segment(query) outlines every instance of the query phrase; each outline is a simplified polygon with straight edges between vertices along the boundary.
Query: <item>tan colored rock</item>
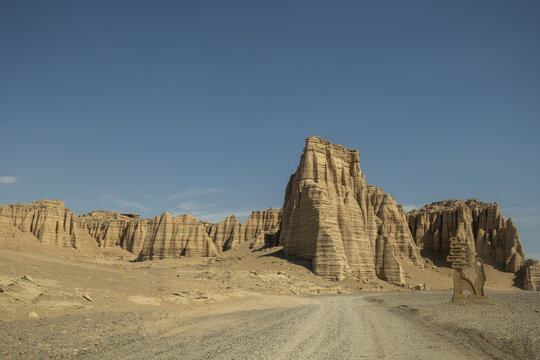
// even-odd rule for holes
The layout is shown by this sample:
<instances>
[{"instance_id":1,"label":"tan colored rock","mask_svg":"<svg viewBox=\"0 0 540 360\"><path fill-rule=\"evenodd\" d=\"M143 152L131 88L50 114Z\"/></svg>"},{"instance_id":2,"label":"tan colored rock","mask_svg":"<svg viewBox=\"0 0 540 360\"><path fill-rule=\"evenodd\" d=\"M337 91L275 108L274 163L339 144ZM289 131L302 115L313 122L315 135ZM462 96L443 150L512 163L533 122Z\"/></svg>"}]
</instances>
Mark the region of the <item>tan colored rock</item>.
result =
<instances>
[{"instance_id":1,"label":"tan colored rock","mask_svg":"<svg viewBox=\"0 0 540 360\"><path fill-rule=\"evenodd\" d=\"M87 230L90 235L95 238L101 247L110 247L119 246L137 255L142 248L146 233L149 220L140 218L139 215L131 214L123 214L99 210L95 210L88 214L83 215L77 218L77 222L80 228Z\"/></svg>"},{"instance_id":2,"label":"tan colored rock","mask_svg":"<svg viewBox=\"0 0 540 360\"><path fill-rule=\"evenodd\" d=\"M29 313L28 316L29 319L33 319L36 320L40 318L37 312L33 311Z\"/></svg>"},{"instance_id":3,"label":"tan colored rock","mask_svg":"<svg viewBox=\"0 0 540 360\"><path fill-rule=\"evenodd\" d=\"M244 242L253 242L273 236L279 231L279 225L281 210L277 209L270 209L263 211L254 211L244 223L239 222L234 215L219 223L215 224L199 221L190 215L183 215L173 218L167 213L161 215L148 222L148 228L142 249L139 255L139 260L145 260L167 258L182 256L214 256L218 253L231 249Z\"/></svg>"},{"instance_id":4,"label":"tan colored rock","mask_svg":"<svg viewBox=\"0 0 540 360\"><path fill-rule=\"evenodd\" d=\"M27 204L0 205L0 227L8 225L11 225L25 233L31 233L41 242L47 244L54 244L69 247L76 247L77 240L75 234L75 213L66 208L63 202L59 200L42 200Z\"/></svg>"},{"instance_id":5,"label":"tan colored rock","mask_svg":"<svg viewBox=\"0 0 540 360\"><path fill-rule=\"evenodd\" d=\"M138 258L140 260L148 260L170 258L174 258L182 256L213 256L217 254L217 250L215 245L207 233L205 224L199 221L191 215L187 214L178 216L174 218L167 212L149 221L148 228L142 248Z\"/></svg>"},{"instance_id":6,"label":"tan colored rock","mask_svg":"<svg viewBox=\"0 0 540 360\"><path fill-rule=\"evenodd\" d=\"M308 137L297 172L292 175L286 190L283 209L280 243L286 253L295 255L311 260L313 269L316 274L329 278L340 280L348 274L358 278L369 279L378 276L396 284L403 284L403 275L399 259L409 259L421 265L419 255L410 233L402 210L398 207L393 198L380 189L367 184L359 166L359 152L329 142L319 137Z\"/></svg>"},{"instance_id":7,"label":"tan colored rock","mask_svg":"<svg viewBox=\"0 0 540 360\"><path fill-rule=\"evenodd\" d=\"M540 262L532 259L528 259L525 263L522 270L523 274L522 285L525 290L540 291Z\"/></svg>"},{"instance_id":8,"label":"tan colored rock","mask_svg":"<svg viewBox=\"0 0 540 360\"><path fill-rule=\"evenodd\" d=\"M437 202L425 206L419 210L414 210L406 214L411 232L417 245L427 253L447 255L449 251L450 238L457 237L467 242L470 249L486 259L492 259L505 266L506 271L514 272L520 269L524 260L524 255L518 231L510 218L507 222L501 213L497 204L481 202L475 199L465 201L459 200L449 200Z\"/></svg>"},{"instance_id":9,"label":"tan colored rock","mask_svg":"<svg viewBox=\"0 0 540 360\"><path fill-rule=\"evenodd\" d=\"M80 228L84 229L103 247L119 246L139 256L139 260L176 257L184 255L191 256L212 256L220 252L228 250L246 241L254 242L258 241L260 246L264 246L266 240L272 239L279 230L281 209L270 209L263 211L254 211L244 223L238 221L234 215L219 223L215 224L197 220L192 215L184 215L174 218L169 215L163 214L153 219L141 219L138 215L117 213L106 211L94 211L88 214L80 216L77 220Z\"/></svg>"},{"instance_id":10,"label":"tan colored rock","mask_svg":"<svg viewBox=\"0 0 540 360\"><path fill-rule=\"evenodd\" d=\"M239 222L234 215L217 224L208 224L208 230L209 234L219 251L225 251L245 242L256 242L261 246L267 245L268 242L271 245L277 243L275 239L280 227L281 215L281 209L270 209L262 211L253 211L244 223Z\"/></svg>"}]
</instances>

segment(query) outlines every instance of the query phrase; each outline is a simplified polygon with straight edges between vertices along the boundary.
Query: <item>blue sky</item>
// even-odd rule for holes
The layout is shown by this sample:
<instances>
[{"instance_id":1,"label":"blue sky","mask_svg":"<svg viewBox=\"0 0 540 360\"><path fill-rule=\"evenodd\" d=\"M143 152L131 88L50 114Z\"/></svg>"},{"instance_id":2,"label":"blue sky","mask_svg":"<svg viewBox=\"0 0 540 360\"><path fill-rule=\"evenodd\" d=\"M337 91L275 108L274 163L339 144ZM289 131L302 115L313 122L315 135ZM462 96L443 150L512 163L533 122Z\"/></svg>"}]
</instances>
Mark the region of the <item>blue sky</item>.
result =
<instances>
[{"instance_id":1,"label":"blue sky","mask_svg":"<svg viewBox=\"0 0 540 360\"><path fill-rule=\"evenodd\" d=\"M80 214L97 208L139 213L149 218L165 211L175 214L185 212L214 221L233 213L245 217L251 210L281 206L288 177L295 170L307 136L316 135L361 151L361 167L370 183L382 187L408 208L444 199L473 197L500 203L504 216L516 219L527 254L540 253L540 144L540 21L540 4L535 1L396 1L374 2L331 1L4 1L0 2L0 203L29 202L44 198L64 200L69 208Z\"/></svg>"}]
</instances>

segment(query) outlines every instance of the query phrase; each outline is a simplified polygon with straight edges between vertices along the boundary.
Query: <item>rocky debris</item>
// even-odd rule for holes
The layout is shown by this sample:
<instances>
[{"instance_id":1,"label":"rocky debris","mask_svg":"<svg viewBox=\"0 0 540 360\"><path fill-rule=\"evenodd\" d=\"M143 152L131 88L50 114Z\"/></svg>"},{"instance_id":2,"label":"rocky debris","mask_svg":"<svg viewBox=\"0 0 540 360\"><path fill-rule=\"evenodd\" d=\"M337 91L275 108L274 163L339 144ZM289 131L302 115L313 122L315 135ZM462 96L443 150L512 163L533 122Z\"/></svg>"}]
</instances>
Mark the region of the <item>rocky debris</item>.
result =
<instances>
[{"instance_id":1,"label":"rocky debris","mask_svg":"<svg viewBox=\"0 0 540 360\"><path fill-rule=\"evenodd\" d=\"M33 311L29 313L28 316L29 319L38 319L40 318L37 312Z\"/></svg>"},{"instance_id":2,"label":"rocky debris","mask_svg":"<svg viewBox=\"0 0 540 360\"><path fill-rule=\"evenodd\" d=\"M297 170L291 177L286 190L283 209L280 243L287 254L293 254L311 261L313 270L316 274L332 279L341 280L348 274L356 277L368 279L377 277L395 284L405 284L400 259L408 259L422 267L418 251L408 228L405 216L401 207L396 204L395 200L381 189L367 184L359 166L359 152L329 142L319 137L308 137L306 141L306 145Z\"/></svg>"},{"instance_id":3,"label":"rocky debris","mask_svg":"<svg viewBox=\"0 0 540 360\"><path fill-rule=\"evenodd\" d=\"M500 213L498 204L481 202L475 199L465 201L459 200L448 200L436 202L425 206L419 210L414 210L406 214L412 235L417 245L429 254L436 254L447 255L449 252L450 238L457 237L466 241L472 251L478 253L480 257L492 259L505 266L506 271L515 272L523 265L524 255L517 227L513 223L512 219L505 220L504 216Z\"/></svg>"},{"instance_id":4,"label":"rocky debris","mask_svg":"<svg viewBox=\"0 0 540 360\"><path fill-rule=\"evenodd\" d=\"M33 278L28 275L25 275L21 278L24 280L26 280L30 282L34 282Z\"/></svg>"},{"instance_id":5,"label":"rocky debris","mask_svg":"<svg viewBox=\"0 0 540 360\"><path fill-rule=\"evenodd\" d=\"M522 284L524 289L527 290L540 291L540 262L532 259L528 259L525 263L521 272L523 273Z\"/></svg>"},{"instance_id":6,"label":"rocky debris","mask_svg":"<svg viewBox=\"0 0 540 360\"><path fill-rule=\"evenodd\" d=\"M74 230L76 226L75 221L75 213L66 208L63 202L59 200L42 200L27 204L0 205L0 227L11 225L23 232L33 234L41 243L52 244L69 247L77 247L77 241Z\"/></svg>"},{"instance_id":7,"label":"rocky debris","mask_svg":"<svg viewBox=\"0 0 540 360\"><path fill-rule=\"evenodd\" d=\"M90 295L85 293L85 294L82 295L82 297L86 300L90 302L93 302L94 301L91 297Z\"/></svg>"}]
</instances>

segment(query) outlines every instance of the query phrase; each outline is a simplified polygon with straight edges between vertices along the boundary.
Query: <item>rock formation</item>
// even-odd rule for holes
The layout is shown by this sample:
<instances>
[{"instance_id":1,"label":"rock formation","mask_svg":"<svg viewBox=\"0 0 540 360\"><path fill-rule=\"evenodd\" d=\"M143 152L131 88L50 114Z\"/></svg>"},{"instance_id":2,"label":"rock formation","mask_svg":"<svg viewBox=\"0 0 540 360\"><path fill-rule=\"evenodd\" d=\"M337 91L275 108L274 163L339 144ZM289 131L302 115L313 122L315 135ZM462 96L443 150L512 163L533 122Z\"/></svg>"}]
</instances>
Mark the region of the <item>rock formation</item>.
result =
<instances>
[{"instance_id":1,"label":"rock formation","mask_svg":"<svg viewBox=\"0 0 540 360\"><path fill-rule=\"evenodd\" d=\"M540 262L532 259L528 259L525 263L521 271L523 275L522 282L523 289L527 290L540 291Z\"/></svg>"},{"instance_id":2,"label":"rock formation","mask_svg":"<svg viewBox=\"0 0 540 360\"><path fill-rule=\"evenodd\" d=\"M42 243L53 244L77 248L90 242L105 248L118 246L137 255L140 260L158 259L182 256L212 256L247 241L263 246L268 242L273 243L279 229L281 214L281 209L271 209L263 211L254 211L244 223L237 220L234 215L217 224L200 221L188 214L172 217L168 212L151 219L144 219L134 214L124 214L107 211L97 210L76 218L75 213L65 207L64 203L58 200L42 200L28 204L0 205L0 228L14 228L33 235Z\"/></svg>"},{"instance_id":3,"label":"rock formation","mask_svg":"<svg viewBox=\"0 0 540 360\"><path fill-rule=\"evenodd\" d=\"M205 224L199 221L191 215L187 214L178 216L174 218L167 212L149 221L144 242L138 257L139 260L148 260L170 258L174 258L182 256L215 256L218 251L215 245L207 233Z\"/></svg>"},{"instance_id":4,"label":"rock formation","mask_svg":"<svg viewBox=\"0 0 540 360\"><path fill-rule=\"evenodd\" d=\"M247 242L253 248L282 245L286 253L310 260L314 273L328 278L340 280L348 275L365 280L377 278L399 285L405 285L402 263L407 262L423 267L420 249L427 254L448 255L451 237L458 237L466 242L472 252L476 252L484 259L502 264L507 271L515 272L521 269L528 274L523 283L530 288L538 288L538 263L524 264L524 255L517 228L511 219L505 220L496 203L484 203L477 200L452 200L437 202L406 214L394 198L381 189L367 183L359 165L359 152L329 142L319 137L308 137L296 172L291 176L285 192L283 210L275 209L253 212L245 222L240 222L234 215L216 224L198 220L189 214L172 217L168 212L151 219L145 219L133 214L123 214L100 210L78 217L59 200L43 200L28 204L0 205L0 229L4 237L17 231L33 235L43 243L79 248L88 244L105 248L118 246L137 255L139 260L173 258L181 256L212 256Z\"/></svg>"},{"instance_id":5,"label":"rock formation","mask_svg":"<svg viewBox=\"0 0 540 360\"><path fill-rule=\"evenodd\" d=\"M228 250L246 241L257 242L262 246L273 238L279 229L281 209L271 209L263 211L254 211L244 223L238 221L234 215L221 222L216 224L200 221L188 214L173 217L167 213L162 214L153 219L142 219L137 215L116 213L105 211L94 211L78 218L78 224L97 240L101 247L119 246L137 255L140 260L147 260L169 258L183 256L213 256L220 252Z\"/></svg>"},{"instance_id":6,"label":"rock formation","mask_svg":"<svg viewBox=\"0 0 540 360\"><path fill-rule=\"evenodd\" d=\"M283 210L280 240L285 252L311 260L313 271L318 275L339 280L344 278L347 273L360 278L369 279L377 276L392 283L403 284L403 276L400 259L408 259L420 265L420 257L411 235L403 212L392 197L380 189L367 184L359 166L359 152L329 142L319 137L308 137L306 141L306 145L297 170L291 177L286 189Z\"/></svg>"},{"instance_id":7,"label":"rock formation","mask_svg":"<svg viewBox=\"0 0 540 360\"><path fill-rule=\"evenodd\" d=\"M82 228L88 231L91 236L97 240L100 247L108 247L119 246L137 255L142 248L146 235L148 220L142 219L137 215L131 214L123 214L106 211L97 210L85 215L80 216L77 220L78 225Z\"/></svg>"},{"instance_id":8,"label":"rock formation","mask_svg":"<svg viewBox=\"0 0 540 360\"><path fill-rule=\"evenodd\" d=\"M496 203L489 203L481 202L475 199L470 199L465 202L460 200L449 200L437 202L425 206L421 209L410 211L407 215L410 230L417 245L424 250L426 254L436 254L447 255L449 251L450 237L458 237L466 241L471 249L477 253L483 258L493 260L505 267L506 271L515 272L519 270L523 264L524 255L518 231L511 219L505 220Z\"/></svg>"},{"instance_id":9,"label":"rock formation","mask_svg":"<svg viewBox=\"0 0 540 360\"><path fill-rule=\"evenodd\" d=\"M221 251L225 251L247 241L257 241L259 246L263 246L268 242L273 242L273 238L278 232L281 219L281 209L270 209L263 211L254 211L244 223L239 222L234 215L217 224L209 224L207 227L208 232L213 241Z\"/></svg>"},{"instance_id":10,"label":"rock formation","mask_svg":"<svg viewBox=\"0 0 540 360\"><path fill-rule=\"evenodd\" d=\"M77 247L77 240L75 232L75 213L66 208L63 202L58 200L42 200L27 204L0 205L0 227L9 224L25 233L31 233L41 242L47 244L53 244L70 247Z\"/></svg>"}]
</instances>

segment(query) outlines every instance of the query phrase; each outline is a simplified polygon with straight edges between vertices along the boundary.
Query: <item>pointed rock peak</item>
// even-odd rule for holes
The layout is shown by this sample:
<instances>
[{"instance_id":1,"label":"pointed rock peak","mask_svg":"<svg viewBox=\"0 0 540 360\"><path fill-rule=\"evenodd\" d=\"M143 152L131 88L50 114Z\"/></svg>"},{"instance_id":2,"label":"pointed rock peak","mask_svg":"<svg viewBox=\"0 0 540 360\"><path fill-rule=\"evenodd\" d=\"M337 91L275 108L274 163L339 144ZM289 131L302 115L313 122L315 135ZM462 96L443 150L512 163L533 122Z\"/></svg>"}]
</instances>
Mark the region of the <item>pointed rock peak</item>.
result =
<instances>
[{"instance_id":1,"label":"pointed rock peak","mask_svg":"<svg viewBox=\"0 0 540 360\"><path fill-rule=\"evenodd\" d=\"M397 270L397 264L389 265L393 261L397 261L395 256L381 265L382 256L374 257L374 245L378 237L390 239L400 257L409 258L418 262L419 256L403 214L398 208L393 198L382 191L371 191L359 167L359 151L345 148L341 145L333 144L319 137L308 137L297 171L291 178L285 192L280 237L280 242L286 253L296 255L311 260L315 273L333 279L341 279L347 274L366 279L375 277L375 264L378 268L394 266ZM380 220L373 211L375 202L383 214L388 215Z\"/></svg>"}]
</instances>

